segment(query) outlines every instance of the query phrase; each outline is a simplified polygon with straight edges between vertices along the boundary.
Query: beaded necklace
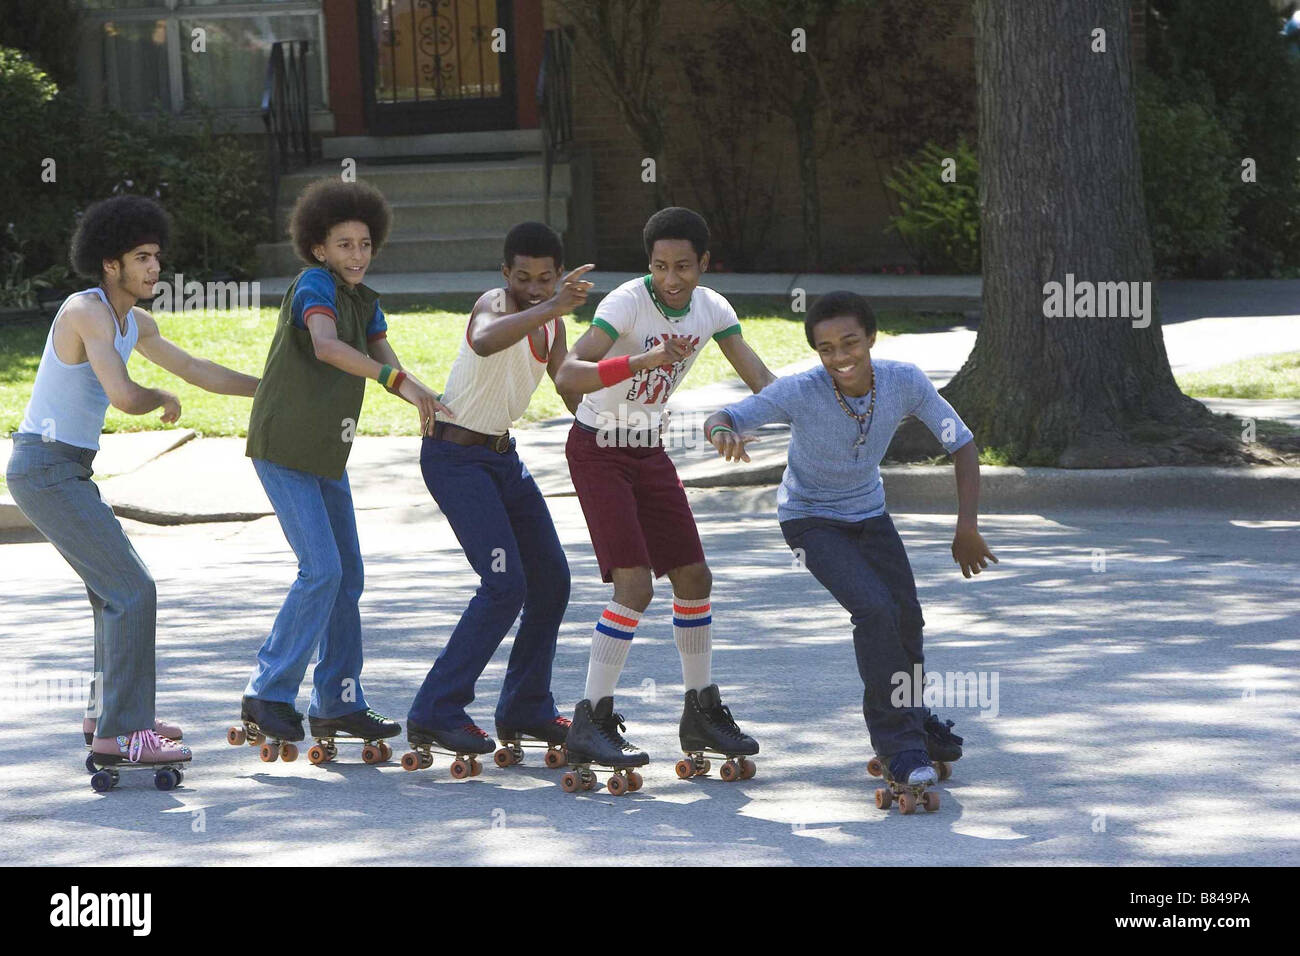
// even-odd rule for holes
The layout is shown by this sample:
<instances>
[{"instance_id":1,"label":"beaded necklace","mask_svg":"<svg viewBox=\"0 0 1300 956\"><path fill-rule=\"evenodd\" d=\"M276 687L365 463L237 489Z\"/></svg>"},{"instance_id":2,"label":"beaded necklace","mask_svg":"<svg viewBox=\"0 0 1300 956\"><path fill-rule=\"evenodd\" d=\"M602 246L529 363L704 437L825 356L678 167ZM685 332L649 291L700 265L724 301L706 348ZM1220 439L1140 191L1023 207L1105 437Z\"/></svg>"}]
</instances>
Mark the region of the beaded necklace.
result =
<instances>
[{"instance_id":1,"label":"beaded necklace","mask_svg":"<svg viewBox=\"0 0 1300 956\"><path fill-rule=\"evenodd\" d=\"M876 382L874 374L874 367L871 367L872 375L872 382L869 407L866 413L857 413L848 405L833 378L831 382L837 402L844 412L856 421L859 431L858 436L854 443L855 453L857 448L865 443L868 434L876 400Z\"/></svg>"}]
</instances>

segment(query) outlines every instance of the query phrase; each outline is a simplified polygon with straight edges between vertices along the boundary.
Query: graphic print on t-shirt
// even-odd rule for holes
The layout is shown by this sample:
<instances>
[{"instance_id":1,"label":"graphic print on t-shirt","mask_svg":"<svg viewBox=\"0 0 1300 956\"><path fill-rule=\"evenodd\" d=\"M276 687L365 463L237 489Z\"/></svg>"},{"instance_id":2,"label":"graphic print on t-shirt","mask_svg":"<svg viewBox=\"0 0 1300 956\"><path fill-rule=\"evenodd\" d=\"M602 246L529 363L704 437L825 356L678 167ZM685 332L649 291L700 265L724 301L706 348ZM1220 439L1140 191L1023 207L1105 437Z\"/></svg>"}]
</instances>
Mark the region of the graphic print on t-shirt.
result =
<instances>
[{"instance_id":1,"label":"graphic print on t-shirt","mask_svg":"<svg viewBox=\"0 0 1300 956\"><path fill-rule=\"evenodd\" d=\"M682 359L667 367L659 366L637 372L632 379L629 389L625 396L626 400L651 405L664 403L673 390L677 381L684 373L688 359ZM651 334L644 338L644 350L648 351L655 348L669 339L681 339L691 345L693 355L695 349L699 349L700 338L696 335Z\"/></svg>"}]
</instances>

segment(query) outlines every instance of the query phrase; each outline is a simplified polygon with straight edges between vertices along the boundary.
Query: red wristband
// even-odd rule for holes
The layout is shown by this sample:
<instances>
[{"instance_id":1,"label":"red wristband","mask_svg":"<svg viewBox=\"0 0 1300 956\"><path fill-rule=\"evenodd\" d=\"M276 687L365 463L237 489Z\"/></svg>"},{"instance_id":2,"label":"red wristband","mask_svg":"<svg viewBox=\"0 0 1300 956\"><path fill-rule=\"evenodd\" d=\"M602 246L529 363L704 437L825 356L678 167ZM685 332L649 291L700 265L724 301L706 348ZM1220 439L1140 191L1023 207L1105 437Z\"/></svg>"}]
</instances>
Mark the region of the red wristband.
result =
<instances>
[{"instance_id":1,"label":"red wristband","mask_svg":"<svg viewBox=\"0 0 1300 956\"><path fill-rule=\"evenodd\" d=\"M604 386L609 387L631 377L633 373L630 367L630 356L626 355L620 357L605 359L598 362L597 368L600 379Z\"/></svg>"}]
</instances>

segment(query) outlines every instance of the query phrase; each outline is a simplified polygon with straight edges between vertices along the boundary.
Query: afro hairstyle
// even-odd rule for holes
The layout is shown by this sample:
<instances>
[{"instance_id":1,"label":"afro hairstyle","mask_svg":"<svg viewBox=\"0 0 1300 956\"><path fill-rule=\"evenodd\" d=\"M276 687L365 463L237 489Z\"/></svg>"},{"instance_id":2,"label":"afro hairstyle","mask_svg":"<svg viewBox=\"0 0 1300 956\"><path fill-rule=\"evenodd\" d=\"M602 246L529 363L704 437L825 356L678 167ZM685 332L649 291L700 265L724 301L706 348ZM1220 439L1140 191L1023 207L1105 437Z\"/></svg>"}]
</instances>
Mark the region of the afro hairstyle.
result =
<instances>
[{"instance_id":1,"label":"afro hairstyle","mask_svg":"<svg viewBox=\"0 0 1300 956\"><path fill-rule=\"evenodd\" d=\"M92 204L83 214L71 239L69 261L74 271L82 277L97 280L102 278L104 260L117 260L141 245L155 243L165 249L170 239L170 221L162 207L152 200L141 196L121 195Z\"/></svg>"},{"instance_id":2,"label":"afro hairstyle","mask_svg":"<svg viewBox=\"0 0 1300 956\"><path fill-rule=\"evenodd\" d=\"M331 228L341 223L355 221L363 222L369 229L373 252L377 253L385 241L390 230L392 215L388 203L378 189L361 182L345 182L331 177L310 183L297 198L290 216L289 231L295 252L302 261L313 266L320 265L312 253L312 246L324 244Z\"/></svg>"}]
</instances>

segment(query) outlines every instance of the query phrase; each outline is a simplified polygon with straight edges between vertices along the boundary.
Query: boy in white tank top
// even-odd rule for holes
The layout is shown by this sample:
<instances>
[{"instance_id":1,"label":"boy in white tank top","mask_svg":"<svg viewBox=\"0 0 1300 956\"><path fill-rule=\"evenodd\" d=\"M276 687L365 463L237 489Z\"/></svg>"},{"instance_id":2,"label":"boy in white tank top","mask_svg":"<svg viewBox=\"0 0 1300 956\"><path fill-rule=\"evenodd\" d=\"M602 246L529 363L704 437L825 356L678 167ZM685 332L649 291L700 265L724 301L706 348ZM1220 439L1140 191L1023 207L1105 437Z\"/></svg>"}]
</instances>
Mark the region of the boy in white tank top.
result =
<instances>
[{"instance_id":1,"label":"boy in white tank top","mask_svg":"<svg viewBox=\"0 0 1300 956\"><path fill-rule=\"evenodd\" d=\"M549 686L558 630L567 606L570 582L567 563L542 493L515 451L508 428L525 411L543 373L556 374L566 354L563 316L584 303L591 284L580 277L595 266L584 265L560 279L564 250L559 236L543 223L527 222L515 226L506 237L502 270L506 287L486 291L474 306L441 400L455 415L454 423L440 414L433 436L422 439L421 466L424 480L482 581L409 709L407 729L413 750L402 761L408 771L427 766L430 745L457 753L453 775L477 773L476 755L494 751L496 743L472 721L465 709L474 698L474 684L517 617L522 615L495 713L497 734L505 744L495 759L503 767L521 759L520 740L526 737L544 741L554 749L563 744L569 721L559 715ZM559 765L559 751L547 754L547 765ZM571 412L578 398L561 394Z\"/></svg>"}]
</instances>

